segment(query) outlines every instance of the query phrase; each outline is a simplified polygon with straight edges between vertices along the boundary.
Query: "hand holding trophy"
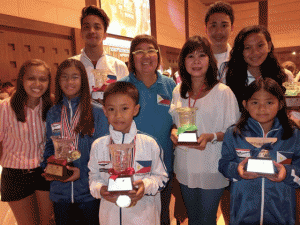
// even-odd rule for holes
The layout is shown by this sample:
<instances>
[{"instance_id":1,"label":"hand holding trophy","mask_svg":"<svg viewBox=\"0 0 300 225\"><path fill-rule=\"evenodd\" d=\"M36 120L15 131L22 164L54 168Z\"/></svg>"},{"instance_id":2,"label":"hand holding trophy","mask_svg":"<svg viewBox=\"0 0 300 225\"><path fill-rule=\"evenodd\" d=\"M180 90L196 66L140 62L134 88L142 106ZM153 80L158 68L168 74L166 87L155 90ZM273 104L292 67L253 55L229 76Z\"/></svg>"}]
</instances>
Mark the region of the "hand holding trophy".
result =
<instances>
[{"instance_id":1,"label":"hand holding trophy","mask_svg":"<svg viewBox=\"0 0 300 225\"><path fill-rule=\"evenodd\" d=\"M51 178L55 180L59 180L63 181L67 179L72 175L72 171L67 169L67 166L72 166L72 162L80 158L81 157L81 153L73 147L73 143L75 140L75 138L69 138L58 136L52 136L51 138L53 142L55 153L55 155L48 158L47 163L47 165L45 169L45 177Z\"/></svg>"}]
</instances>

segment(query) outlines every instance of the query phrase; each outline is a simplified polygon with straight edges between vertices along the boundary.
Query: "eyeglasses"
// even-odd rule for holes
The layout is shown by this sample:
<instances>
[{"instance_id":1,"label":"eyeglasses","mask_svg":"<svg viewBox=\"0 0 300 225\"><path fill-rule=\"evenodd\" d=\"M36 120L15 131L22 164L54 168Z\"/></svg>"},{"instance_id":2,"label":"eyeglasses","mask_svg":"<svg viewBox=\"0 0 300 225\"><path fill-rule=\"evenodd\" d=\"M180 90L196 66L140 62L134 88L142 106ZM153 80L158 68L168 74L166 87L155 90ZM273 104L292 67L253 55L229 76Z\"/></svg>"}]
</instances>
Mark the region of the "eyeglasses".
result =
<instances>
[{"instance_id":1,"label":"eyeglasses","mask_svg":"<svg viewBox=\"0 0 300 225\"><path fill-rule=\"evenodd\" d=\"M132 54L138 56L142 56L148 54L151 56L153 56L157 55L158 51L157 49L151 49L147 50L139 50L132 52Z\"/></svg>"}]
</instances>

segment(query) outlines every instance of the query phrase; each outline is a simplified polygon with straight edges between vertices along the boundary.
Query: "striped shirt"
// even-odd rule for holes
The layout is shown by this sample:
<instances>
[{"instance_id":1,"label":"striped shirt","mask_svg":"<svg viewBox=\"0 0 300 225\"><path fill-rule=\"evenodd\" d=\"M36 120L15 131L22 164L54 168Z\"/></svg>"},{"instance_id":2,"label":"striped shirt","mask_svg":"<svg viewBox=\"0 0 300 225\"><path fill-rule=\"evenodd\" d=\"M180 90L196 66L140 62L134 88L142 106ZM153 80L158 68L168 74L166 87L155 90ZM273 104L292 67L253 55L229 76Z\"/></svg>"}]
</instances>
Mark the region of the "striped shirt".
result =
<instances>
[{"instance_id":1,"label":"striped shirt","mask_svg":"<svg viewBox=\"0 0 300 225\"><path fill-rule=\"evenodd\" d=\"M39 104L34 110L25 106L26 120L24 123L17 120L15 113L12 109L10 102L10 98L0 101L0 142L2 142L3 147L3 151L2 156L0 160L0 165L7 168L30 169L38 167L40 164L44 150L45 144L45 122L42 121L42 117L41 113L42 107L42 100Z\"/></svg>"}]
</instances>

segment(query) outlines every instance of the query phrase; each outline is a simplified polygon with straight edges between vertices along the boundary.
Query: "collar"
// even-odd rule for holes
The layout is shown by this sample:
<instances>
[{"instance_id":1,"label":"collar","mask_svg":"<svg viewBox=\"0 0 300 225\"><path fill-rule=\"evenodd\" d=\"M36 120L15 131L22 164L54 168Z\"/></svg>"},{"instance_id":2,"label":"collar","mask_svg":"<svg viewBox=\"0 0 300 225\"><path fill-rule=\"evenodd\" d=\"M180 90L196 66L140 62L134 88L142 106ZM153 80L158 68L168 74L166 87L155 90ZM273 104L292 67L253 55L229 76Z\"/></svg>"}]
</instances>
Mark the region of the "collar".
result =
<instances>
[{"instance_id":1,"label":"collar","mask_svg":"<svg viewBox=\"0 0 300 225\"><path fill-rule=\"evenodd\" d=\"M122 132L114 130L112 125L109 125L109 129L110 135L112 139L115 144L127 144L132 143L137 133L137 130L135 122L133 121L131 125L131 127L129 133L123 134Z\"/></svg>"},{"instance_id":2,"label":"collar","mask_svg":"<svg viewBox=\"0 0 300 225\"><path fill-rule=\"evenodd\" d=\"M162 84L163 82L163 76L160 72L156 71L157 79L155 83L149 88L151 88L158 84ZM135 83L143 83L143 81L137 79L134 73L132 72L130 72L129 76L133 81ZM168 79L170 79L169 77Z\"/></svg>"},{"instance_id":3,"label":"collar","mask_svg":"<svg viewBox=\"0 0 300 225\"><path fill-rule=\"evenodd\" d=\"M32 108L26 106L26 103L24 108L25 112L27 110L29 110L33 112L38 112L42 110L42 99L41 97L38 104L34 109L30 109Z\"/></svg>"},{"instance_id":4,"label":"collar","mask_svg":"<svg viewBox=\"0 0 300 225\"><path fill-rule=\"evenodd\" d=\"M251 132L252 132L257 136L264 137L264 132L262 127L259 122L250 117L249 117L246 125L245 128ZM274 123L271 129L266 135L266 137L272 137L276 136L277 132L274 134L275 131L280 131L282 128L281 124L280 123L278 118L276 117L274 121Z\"/></svg>"},{"instance_id":5,"label":"collar","mask_svg":"<svg viewBox=\"0 0 300 225\"><path fill-rule=\"evenodd\" d=\"M68 107L68 109L70 104L72 108L72 109L77 108L78 104L79 105L81 97L79 96L76 97L69 100L63 93L63 97L62 104Z\"/></svg>"},{"instance_id":6,"label":"collar","mask_svg":"<svg viewBox=\"0 0 300 225\"><path fill-rule=\"evenodd\" d=\"M84 57L88 59L88 60L92 62L88 56L87 55L85 51L85 48L83 48L82 50L81 48L81 53L82 57ZM104 51L103 49L103 53L100 57L98 61L104 56L106 55L105 49Z\"/></svg>"}]
</instances>

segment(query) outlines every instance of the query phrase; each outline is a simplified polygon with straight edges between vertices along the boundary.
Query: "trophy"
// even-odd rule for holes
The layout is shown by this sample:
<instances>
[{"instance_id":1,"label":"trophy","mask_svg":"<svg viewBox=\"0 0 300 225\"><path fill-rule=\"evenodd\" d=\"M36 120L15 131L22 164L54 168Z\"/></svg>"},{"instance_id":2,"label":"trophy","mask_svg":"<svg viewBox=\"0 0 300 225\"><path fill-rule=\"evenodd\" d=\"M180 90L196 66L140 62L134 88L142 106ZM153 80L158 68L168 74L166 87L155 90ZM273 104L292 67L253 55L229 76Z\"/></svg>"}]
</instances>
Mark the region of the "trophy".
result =
<instances>
[{"instance_id":1,"label":"trophy","mask_svg":"<svg viewBox=\"0 0 300 225\"><path fill-rule=\"evenodd\" d=\"M53 142L55 153L55 155L48 158L47 163L47 167L46 165L45 172L46 176L51 177L58 180L65 180L72 175L72 171L70 171L65 167L70 166L72 166L72 162L80 158L81 154L79 151L74 149L73 143L75 140L75 138L70 138L58 136L51 136L51 138Z\"/></svg>"},{"instance_id":2,"label":"trophy","mask_svg":"<svg viewBox=\"0 0 300 225\"><path fill-rule=\"evenodd\" d=\"M261 174L275 174L275 168L273 162L269 153L269 150L263 149L262 149L257 156L258 157L249 158L248 160L247 167L247 171L249 172L253 172Z\"/></svg>"},{"instance_id":3,"label":"trophy","mask_svg":"<svg viewBox=\"0 0 300 225\"><path fill-rule=\"evenodd\" d=\"M116 76L112 75L108 75L111 73L110 70L104 69L93 69L92 72L94 76L95 84L96 85L92 87L92 98L97 100L99 99L103 100L103 97L104 91L108 84L111 83L116 82Z\"/></svg>"},{"instance_id":4,"label":"trophy","mask_svg":"<svg viewBox=\"0 0 300 225\"><path fill-rule=\"evenodd\" d=\"M196 145L197 143L197 126L195 125L196 119L196 112L197 108L183 107L181 107L176 109L179 115L179 125L177 135L178 133L178 145Z\"/></svg>"},{"instance_id":5,"label":"trophy","mask_svg":"<svg viewBox=\"0 0 300 225\"><path fill-rule=\"evenodd\" d=\"M108 192L118 192L119 196L116 203L120 207L128 207L131 203L130 197L126 194L130 191L134 189L132 184L133 180L133 176L135 172L131 166L132 162L132 156L134 144L110 144L109 147L111 158L113 168L109 169L108 173L111 175L108 182Z\"/></svg>"}]
</instances>

